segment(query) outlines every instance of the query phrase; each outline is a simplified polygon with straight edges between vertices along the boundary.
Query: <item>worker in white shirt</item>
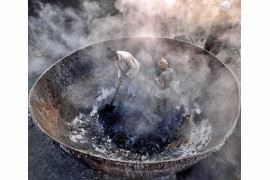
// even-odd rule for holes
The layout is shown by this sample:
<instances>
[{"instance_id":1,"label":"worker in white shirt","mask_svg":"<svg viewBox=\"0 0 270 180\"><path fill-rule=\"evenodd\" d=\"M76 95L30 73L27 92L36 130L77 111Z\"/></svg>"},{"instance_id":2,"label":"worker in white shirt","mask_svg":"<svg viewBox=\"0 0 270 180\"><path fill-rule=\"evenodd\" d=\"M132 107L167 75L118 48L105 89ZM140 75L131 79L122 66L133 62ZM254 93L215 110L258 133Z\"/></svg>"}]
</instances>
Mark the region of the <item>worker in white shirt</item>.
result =
<instances>
[{"instance_id":1,"label":"worker in white shirt","mask_svg":"<svg viewBox=\"0 0 270 180\"><path fill-rule=\"evenodd\" d=\"M140 68L140 64L129 52L121 51L117 51L109 47L107 49L107 54L106 56L109 60L114 62L118 70L118 80L119 82L125 80L127 84L128 88L128 101L132 101L135 99L136 93L136 87L137 85L136 76Z\"/></svg>"}]
</instances>

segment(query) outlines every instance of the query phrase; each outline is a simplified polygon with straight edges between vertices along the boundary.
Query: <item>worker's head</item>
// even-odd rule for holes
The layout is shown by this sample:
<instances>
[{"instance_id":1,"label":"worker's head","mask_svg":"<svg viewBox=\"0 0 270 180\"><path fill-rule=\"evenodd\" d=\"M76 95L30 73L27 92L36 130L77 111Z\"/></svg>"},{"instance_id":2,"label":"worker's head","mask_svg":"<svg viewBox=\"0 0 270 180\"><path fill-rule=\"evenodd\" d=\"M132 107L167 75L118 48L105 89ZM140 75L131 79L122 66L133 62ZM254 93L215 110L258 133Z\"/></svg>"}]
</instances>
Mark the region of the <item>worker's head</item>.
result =
<instances>
[{"instance_id":1,"label":"worker's head","mask_svg":"<svg viewBox=\"0 0 270 180\"><path fill-rule=\"evenodd\" d=\"M162 69L162 71L167 69L168 67L168 62L163 58L161 58L158 62L158 66L161 71Z\"/></svg>"},{"instance_id":2,"label":"worker's head","mask_svg":"<svg viewBox=\"0 0 270 180\"><path fill-rule=\"evenodd\" d=\"M109 60L113 61L117 61L118 60L118 56L117 51L109 47L108 46L106 56Z\"/></svg>"},{"instance_id":3,"label":"worker's head","mask_svg":"<svg viewBox=\"0 0 270 180\"><path fill-rule=\"evenodd\" d=\"M230 2L228 1L222 1L224 2L220 3L220 5L219 5L221 10L226 11L224 12L228 12L230 8Z\"/></svg>"}]
</instances>

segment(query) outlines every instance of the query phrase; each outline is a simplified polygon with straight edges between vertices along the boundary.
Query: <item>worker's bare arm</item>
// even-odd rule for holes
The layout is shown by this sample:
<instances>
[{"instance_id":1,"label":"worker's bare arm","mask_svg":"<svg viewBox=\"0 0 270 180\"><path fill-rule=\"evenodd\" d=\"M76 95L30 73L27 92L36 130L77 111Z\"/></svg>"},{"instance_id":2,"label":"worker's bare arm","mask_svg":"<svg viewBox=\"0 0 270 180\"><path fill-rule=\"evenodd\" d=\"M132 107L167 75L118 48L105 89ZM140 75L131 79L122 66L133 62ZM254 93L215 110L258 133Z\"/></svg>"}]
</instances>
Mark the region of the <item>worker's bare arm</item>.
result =
<instances>
[{"instance_id":1,"label":"worker's bare arm","mask_svg":"<svg viewBox=\"0 0 270 180\"><path fill-rule=\"evenodd\" d=\"M163 89L164 87L164 82L160 82L159 79L160 78L155 78L155 82L159 87Z\"/></svg>"}]
</instances>

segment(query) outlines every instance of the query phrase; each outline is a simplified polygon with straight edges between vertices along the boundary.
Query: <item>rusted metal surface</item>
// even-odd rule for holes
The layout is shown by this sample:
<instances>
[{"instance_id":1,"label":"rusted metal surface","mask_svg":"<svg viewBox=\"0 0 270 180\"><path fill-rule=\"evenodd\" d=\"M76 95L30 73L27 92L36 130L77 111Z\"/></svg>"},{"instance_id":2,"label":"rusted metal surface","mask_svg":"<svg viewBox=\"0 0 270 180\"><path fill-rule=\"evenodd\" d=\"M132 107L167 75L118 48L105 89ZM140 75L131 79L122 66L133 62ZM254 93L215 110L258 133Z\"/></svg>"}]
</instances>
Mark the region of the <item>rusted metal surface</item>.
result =
<instances>
[{"instance_id":1,"label":"rusted metal surface","mask_svg":"<svg viewBox=\"0 0 270 180\"><path fill-rule=\"evenodd\" d=\"M191 166L197 162L220 148L233 131L239 115L240 105L240 98L238 86L233 75L216 57L201 49L193 45L184 42L160 38L127 38L125 39L113 40L89 46L70 55L59 61L41 76L30 91L29 101L31 113L37 126L50 137L62 145L66 147L79 158L87 164L95 169L109 174L113 176L126 177L131 179L148 178L177 173ZM91 110L91 101L94 101L95 94L101 87L112 86L113 76L106 76L106 70L110 70L113 65L106 61L105 55L105 51L108 45L117 49L131 52L135 57L139 56L145 68L154 64L159 58L164 57L169 60L170 65L177 71L193 72L190 75L193 84L201 94L202 110L209 119L212 126L212 138L209 144L203 149L195 154L189 156L176 158L164 161L153 161L149 162L139 161L110 159L99 154L89 145L72 141L68 134L73 130L65 124L77 116L81 112ZM87 106L83 105L84 99L90 95ZM151 54L151 60L147 59L148 57L141 54ZM205 65L207 68L202 69ZM102 81L98 80L103 77Z\"/></svg>"}]
</instances>

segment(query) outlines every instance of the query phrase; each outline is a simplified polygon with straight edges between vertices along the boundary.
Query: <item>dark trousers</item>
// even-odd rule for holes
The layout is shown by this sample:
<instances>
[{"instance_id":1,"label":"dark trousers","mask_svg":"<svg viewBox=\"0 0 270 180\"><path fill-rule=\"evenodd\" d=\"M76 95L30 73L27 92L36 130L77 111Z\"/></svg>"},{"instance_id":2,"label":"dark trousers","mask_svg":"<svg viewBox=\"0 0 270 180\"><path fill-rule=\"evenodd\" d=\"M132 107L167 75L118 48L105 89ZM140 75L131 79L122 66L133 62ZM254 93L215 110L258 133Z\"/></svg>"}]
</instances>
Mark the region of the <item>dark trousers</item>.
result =
<instances>
[{"instance_id":1,"label":"dark trousers","mask_svg":"<svg viewBox=\"0 0 270 180\"><path fill-rule=\"evenodd\" d=\"M221 42L215 43L215 41L214 41L216 37L214 37L214 36L210 34L208 37L204 46L204 49L210 52L215 55L217 55L219 53L221 46Z\"/></svg>"},{"instance_id":2,"label":"dark trousers","mask_svg":"<svg viewBox=\"0 0 270 180\"><path fill-rule=\"evenodd\" d=\"M160 109L162 104L163 106L163 110L165 110L167 106L167 103L168 99L167 98L161 99L156 98L156 112L160 113Z\"/></svg>"}]
</instances>

